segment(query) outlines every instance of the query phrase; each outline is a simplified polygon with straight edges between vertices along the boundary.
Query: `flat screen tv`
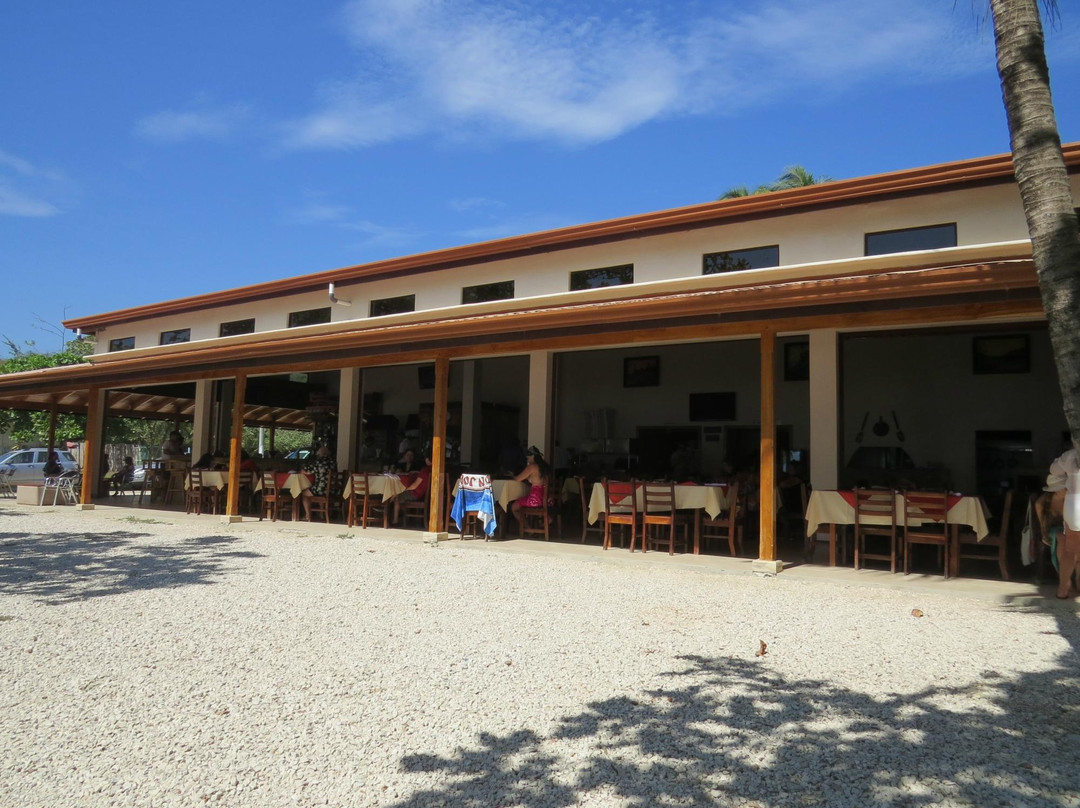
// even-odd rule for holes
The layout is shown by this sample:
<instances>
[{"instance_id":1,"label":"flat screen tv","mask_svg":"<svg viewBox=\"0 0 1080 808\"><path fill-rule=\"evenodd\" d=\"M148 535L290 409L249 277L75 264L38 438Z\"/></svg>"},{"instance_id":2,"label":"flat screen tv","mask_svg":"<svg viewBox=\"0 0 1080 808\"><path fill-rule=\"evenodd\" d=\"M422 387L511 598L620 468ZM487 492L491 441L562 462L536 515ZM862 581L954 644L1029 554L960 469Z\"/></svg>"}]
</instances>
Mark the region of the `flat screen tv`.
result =
<instances>
[{"instance_id":1,"label":"flat screen tv","mask_svg":"<svg viewBox=\"0 0 1080 808\"><path fill-rule=\"evenodd\" d=\"M708 392L704 393L691 393L689 397L689 418L690 422L699 421L732 421L736 419L736 397L734 392Z\"/></svg>"}]
</instances>

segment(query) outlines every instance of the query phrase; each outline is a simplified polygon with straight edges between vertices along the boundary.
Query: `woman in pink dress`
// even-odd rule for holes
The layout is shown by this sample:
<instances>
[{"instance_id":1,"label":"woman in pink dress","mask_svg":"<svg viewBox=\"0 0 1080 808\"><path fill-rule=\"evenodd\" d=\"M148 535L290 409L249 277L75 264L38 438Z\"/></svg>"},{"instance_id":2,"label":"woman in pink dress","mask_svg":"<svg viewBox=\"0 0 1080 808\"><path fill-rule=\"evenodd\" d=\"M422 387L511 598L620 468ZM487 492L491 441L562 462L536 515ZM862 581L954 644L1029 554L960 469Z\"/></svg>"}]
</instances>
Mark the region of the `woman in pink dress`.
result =
<instances>
[{"instance_id":1,"label":"woman in pink dress","mask_svg":"<svg viewBox=\"0 0 1080 808\"><path fill-rule=\"evenodd\" d=\"M545 506L544 497L544 487L550 480L551 468L544 459L539 449L532 445L526 452L526 467L514 479L518 481L527 481L530 485L530 490L527 495L516 500L512 503L511 508L514 518L521 522L520 508L525 507L541 507Z\"/></svg>"}]
</instances>

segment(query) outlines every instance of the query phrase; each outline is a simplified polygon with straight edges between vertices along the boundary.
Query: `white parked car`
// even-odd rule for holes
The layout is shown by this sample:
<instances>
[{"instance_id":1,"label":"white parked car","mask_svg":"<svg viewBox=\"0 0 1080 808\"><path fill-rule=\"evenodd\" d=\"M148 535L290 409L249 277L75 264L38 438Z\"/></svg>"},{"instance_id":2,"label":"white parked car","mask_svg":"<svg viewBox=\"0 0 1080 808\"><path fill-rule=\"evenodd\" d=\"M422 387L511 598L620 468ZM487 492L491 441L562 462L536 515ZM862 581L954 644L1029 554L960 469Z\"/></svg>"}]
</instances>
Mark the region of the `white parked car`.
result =
<instances>
[{"instance_id":1,"label":"white parked car","mask_svg":"<svg viewBox=\"0 0 1080 808\"><path fill-rule=\"evenodd\" d=\"M0 474L6 474L10 475L9 479L12 484L27 483L40 483L44 478L44 468L48 455L48 449L44 448L17 449L0 457ZM56 450L58 455L60 464L66 472L74 472L79 470L79 465L71 453L64 450Z\"/></svg>"}]
</instances>

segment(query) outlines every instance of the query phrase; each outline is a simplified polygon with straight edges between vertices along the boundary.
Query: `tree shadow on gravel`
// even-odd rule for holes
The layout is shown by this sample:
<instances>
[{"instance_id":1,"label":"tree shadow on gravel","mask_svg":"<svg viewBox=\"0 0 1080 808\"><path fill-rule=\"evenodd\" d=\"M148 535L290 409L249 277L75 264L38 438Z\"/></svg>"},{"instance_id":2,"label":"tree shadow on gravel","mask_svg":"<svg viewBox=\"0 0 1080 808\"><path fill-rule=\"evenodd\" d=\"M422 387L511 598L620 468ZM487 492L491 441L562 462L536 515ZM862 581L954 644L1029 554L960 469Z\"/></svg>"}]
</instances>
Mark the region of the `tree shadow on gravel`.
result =
<instances>
[{"instance_id":1,"label":"tree shadow on gravel","mask_svg":"<svg viewBox=\"0 0 1080 808\"><path fill-rule=\"evenodd\" d=\"M1074 610L1021 606L1052 613L1070 646L1052 670L1008 678L988 669L978 683L954 687L938 679L915 693L875 696L814 679L792 679L770 670L768 655L759 659L680 657L656 689L589 704L580 713L564 717L556 730L546 736L524 729L502 736L480 735L476 746L447 757L419 754L402 757L403 771L434 774L446 783L393 804L397 808L523 806L533 808L590 804L709 806L864 806L893 808L938 805L1062 806L1080 800L1080 682L1078 648L1080 625Z\"/></svg>"},{"instance_id":2,"label":"tree shadow on gravel","mask_svg":"<svg viewBox=\"0 0 1080 808\"><path fill-rule=\"evenodd\" d=\"M234 566L236 560L262 557L258 553L230 549L239 539L230 536L214 535L188 539L169 545L150 545L137 541L153 534L121 530L91 533L54 533L0 532L0 594L27 595L53 605L135 591L215 583Z\"/></svg>"}]
</instances>

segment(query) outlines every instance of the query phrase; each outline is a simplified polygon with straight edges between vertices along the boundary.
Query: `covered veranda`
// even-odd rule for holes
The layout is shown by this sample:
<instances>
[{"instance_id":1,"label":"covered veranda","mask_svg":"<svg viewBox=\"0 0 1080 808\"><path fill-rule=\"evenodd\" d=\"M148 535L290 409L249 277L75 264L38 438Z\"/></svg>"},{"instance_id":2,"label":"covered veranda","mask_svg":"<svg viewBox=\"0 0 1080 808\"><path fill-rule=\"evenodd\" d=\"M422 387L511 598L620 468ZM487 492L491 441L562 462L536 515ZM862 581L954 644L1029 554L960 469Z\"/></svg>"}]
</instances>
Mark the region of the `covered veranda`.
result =
<instances>
[{"instance_id":1,"label":"covered veranda","mask_svg":"<svg viewBox=\"0 0 1080 808\"><path fill-rule=\"evenodd\" d=\"M528 356L528 441L550 450L558 436L553 393L555 357L560 352L740 339L756 341L759 377L760 538L757 562L765 570L778 570L774 493L776 480L777 344L793 334L809 341L810 479L815 488L836 488L841 462L840 340L844 332L954 325L1042 322L1042 315L1033 266L1023 247L997 245L997 249L959 248L940 254L879 256L789 269L789 279L756 284L745 274L736 279L711 276L595 290L528 301L500 301L457 309L396 315L94 356L89 364L0 377L0 405L48 408L64 396L83 395L88 416L87 453L80 507L90 508L100 491L101 425L116 392L148 385L186 384L195 386L193 418L198 436L212 400L210 385L225 380L232 386L229 441L231 474L237 474L242 424L249 421L245 391L252 380L271 374L340 372L337 432L339 464L354 464L364 392L361 369L416 364L433 364L433 491L438 491L445 469L450 362L509 356ZM428 532L436 533L444 520L445 502L435 495L431 502ZM225 518L239 519L236 485L230 485ZM559 383L587 385L588 380L569 378Z\"/></svg>"}]
</instances>

